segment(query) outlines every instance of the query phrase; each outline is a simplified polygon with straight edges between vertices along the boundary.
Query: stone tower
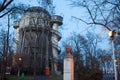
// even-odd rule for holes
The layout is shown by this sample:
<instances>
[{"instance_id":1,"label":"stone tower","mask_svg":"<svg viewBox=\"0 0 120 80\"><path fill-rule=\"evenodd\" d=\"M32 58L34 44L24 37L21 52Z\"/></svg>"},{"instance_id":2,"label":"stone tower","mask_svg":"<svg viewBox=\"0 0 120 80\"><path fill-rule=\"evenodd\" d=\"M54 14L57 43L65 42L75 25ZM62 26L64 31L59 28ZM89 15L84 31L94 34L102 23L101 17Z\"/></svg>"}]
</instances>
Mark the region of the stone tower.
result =
<instances>
[{"instance_id":1,"label":"stone tower","mask_svg":"<svg viewBox=\"0 0 120 80\"><path fill-rule=\"evenodd\" d=\"M50 67L51 72L53 72L54 71L57 75L57 55L59 54L60 50L58 43L59 39L60 41L61 35L58 30L58 26L62 25L62 17L57 15L53 15L53 16L49 14L49 12L42 8L35 6L37 7L32 7L27 10L26 11L24 15L22 16L20 20L15 22L14 25L15 30L16 28L16 38L13 40L17 43L16 44L14 52L16 54L22 54L20 53L28 54L33 56L33 62L36 63L36 62L40 63L38 69L42 69L39 71L44 71L45 69ZM49 66L50 64L51 66L51 67ZM35 64L33 65L36 66ZM33 68L36 69L38 68ZM51 65L50 63L51 61Z\"/></svg>"}]
</instances>

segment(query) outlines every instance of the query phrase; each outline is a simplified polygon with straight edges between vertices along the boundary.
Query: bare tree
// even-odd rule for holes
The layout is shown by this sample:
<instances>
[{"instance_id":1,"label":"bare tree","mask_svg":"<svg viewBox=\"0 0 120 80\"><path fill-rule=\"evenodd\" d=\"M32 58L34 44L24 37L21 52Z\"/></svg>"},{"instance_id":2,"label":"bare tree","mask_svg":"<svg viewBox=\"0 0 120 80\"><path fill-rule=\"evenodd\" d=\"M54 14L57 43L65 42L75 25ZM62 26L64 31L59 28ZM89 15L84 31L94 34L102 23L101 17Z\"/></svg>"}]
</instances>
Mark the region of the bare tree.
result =
<instances>
[{"instance_id":1,"label":"bare tree","mask_svg":"<svg viewBox=\"0 0 120 80\"><path fill-rule=\"evenodd\" d=\"M0 1L0 18L12 11L13 8L8 8L8 6L15 0L4 0Z\"/></svg>"},{"instance_id":2,"label":"bare tree","mask_svg":"<svg viewBox=\"0 0 120 80\"><path fill-rule=\"evenodd\" d=\"M10 36L9 39L8 39L8 37L7 37L7 31L2 30L0 31L0 36L2 36L0 37L0 57L2 61L1 61L2 66L0 66L1 69L1 72L0 72L2 76L2 80L4 80L5 72L6 72L6 66L7 66L7 62L8 60L7 59L8 59L8 54L9 54L9 52L11 52L12 50L11 50L10 51L8 50L9 45L8 45L9 43L7 42L7 40L10 40ZM9 49L10 49L10 48ZM11 48L12 49L12 48Z\"/></svg>"},{"instance_id":3,"label":"bare tree","mask_svg":"<svg viewBox=\"0 0 120 80\"><path fill-rule=\"evenodd\" d=\"M26 5L22 3L19 3L17 4L17 2L13 0L4 0L0 2L0 18L4 17L5 15L10 14L12 15L13 18L15 19L16 18L25 12L24 12L28 8L29 5ZM14 2L14 3L13 2ZM13 3L13 4L12 3Z\"/></svg>"},{"instance_id":4,"label":"bare tree","mask_svg":"<svg viewBox=\"0 0 120 80\"><path fill-rule=\"evenodd\" d=\"M75 66L75 76L76 80L80 79L84 80L86 79L90 79L91 76L93 78L91 79L95 79L97 78L92 75L97 74L99 74L99 77L97 76L99 78L101 77L102 79L101 75L100 66L100 60L97 58L99 58L99 54L97 54L98 52L98 45L99 41L97 40L96 36L92 34L89 32L87 36L88 37L85 37L80 34L73 34L68 40L68 41L70 40L71 45L73 49L73 52L72 52L74 56Z\"/></svg>"},{"instance_id":5,"label":"bare tree","mask_svg":"<svg viewBox=\"0 0 120 80\"><path fill-rule=\"evenodd\" d=\"M105 28L110 31L111 30L119 31L120 27L119 23L120 25L120 1L118 0L99 0L101 1L93 0L68 0L70 1L72 6L77 7L84 8L86 11L87 19L85 18L82 19L74 16L74 14L72 17L81 21L89 25L91 25L95 26L99 25ZM119 43L119 37L116 37L118 38L114 40L115 44L115 45L116 52L114 53L119 53L119 48L120 50ZM116 54L116 59L120 60L117 58L119 58L120 55L118 54ZM120 63L120 62L119 62L116 63L119 65ZM111 64L107 64L108 67ZM105 64L109 62L107 61L106 61Z\"/></svg>"},{"instance_id":6,"label":"bare tree","mask_svg":"<svg viewBox=\"0 0 120 80\"><path fill-rule=\"evenodd\" d=\"M98 1L94 0L69 0L74 7L81 7L85 9L86 9L87 13L86 13L89 19L89 21L86 21L86 18L85 20L80 18L78 18L74 16L73 17L78 19L86 23L87 24L91 24L100 25L108 29L109 30L117 28L118 30L120 21L119 15L120 17L119 13L120 15L120 1L118 0L111 0L113 1L107 0Z\"/></svg>"},{"instance_id":7,"label":"bare tree","mask_svg":"<svg viewBox=\"0 0 120 80\"><path fill-rule=\"evenodd\" d=\"M113 67L113 63L111 54L113 54L109 51L101 50L100 49L98 53L100 54L98 60L99 58L100 62L101 69L103 72L104 73L108 73L112 71L113 70L108 70Z\"/></svg>"}]
</instances>

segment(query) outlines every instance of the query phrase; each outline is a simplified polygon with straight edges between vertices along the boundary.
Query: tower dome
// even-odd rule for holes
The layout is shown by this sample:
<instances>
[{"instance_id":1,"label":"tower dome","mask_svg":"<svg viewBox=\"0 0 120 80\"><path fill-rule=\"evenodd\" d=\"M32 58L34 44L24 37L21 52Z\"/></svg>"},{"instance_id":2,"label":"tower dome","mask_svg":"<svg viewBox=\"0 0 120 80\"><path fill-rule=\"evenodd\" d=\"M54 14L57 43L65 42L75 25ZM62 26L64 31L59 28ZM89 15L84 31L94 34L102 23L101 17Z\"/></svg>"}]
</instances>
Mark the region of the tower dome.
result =
<instances>
[{"instance_id":1,"label":"tower dome","mask_svg":"<svg viewBox=\"0 0 120 80\"><path fill-rule=\"evenodd\" d=\"M40 7L34 6L36 7L32 7L26 10L24 15L19 22L19 27L22 28L36 27L48 28L49 26L49 24L51 17L49 13L49 12L44 9Z\"/></svg>"}]
</instances>

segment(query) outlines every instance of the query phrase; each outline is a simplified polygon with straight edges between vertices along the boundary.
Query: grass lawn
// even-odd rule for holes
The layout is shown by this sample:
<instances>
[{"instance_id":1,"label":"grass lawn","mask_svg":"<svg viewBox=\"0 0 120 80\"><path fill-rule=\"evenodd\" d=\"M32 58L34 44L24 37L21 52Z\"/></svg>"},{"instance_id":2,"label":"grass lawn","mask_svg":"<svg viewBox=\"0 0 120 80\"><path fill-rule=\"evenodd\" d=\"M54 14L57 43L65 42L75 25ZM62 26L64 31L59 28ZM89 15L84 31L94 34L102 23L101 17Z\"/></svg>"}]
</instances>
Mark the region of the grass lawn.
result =
<instances>
[{"instance_id":1,"label":"grass lawn","mask_svg":"<svg viewBox=\"0 0 120 80\"><path fill-rule=\"evenodd\" d=\"M13 76L15 75L11 75L7 77L8 80L32 80L33 78L33 76L25 76L24 79L20 78L22 77ZM47 80L63 80L63 77L61 76L57 76L55 77L51 77Z\"/></svg>"},{"instance_id":2,"label":"grass lawn","mask_svg":"<svg viewBox=\"0 0 120 80\"><path fill-rule=\"evenodd\" d=\"M54 77L50 77L49 80L63 80L63 77L61 76L58 76Z\"/></svg>"},{"instance_id":3,"label":"grass lawn","mask_svg":"<svg viewBox=\"0 0 120 80\"><path fill-rule=\"evenodd\" d=\"M20 77L15 76L11 75L7 77L8 80L32 80L34 78L31 76L25 76L24 79L23 79Z\"/></svg>"}]
</instances>

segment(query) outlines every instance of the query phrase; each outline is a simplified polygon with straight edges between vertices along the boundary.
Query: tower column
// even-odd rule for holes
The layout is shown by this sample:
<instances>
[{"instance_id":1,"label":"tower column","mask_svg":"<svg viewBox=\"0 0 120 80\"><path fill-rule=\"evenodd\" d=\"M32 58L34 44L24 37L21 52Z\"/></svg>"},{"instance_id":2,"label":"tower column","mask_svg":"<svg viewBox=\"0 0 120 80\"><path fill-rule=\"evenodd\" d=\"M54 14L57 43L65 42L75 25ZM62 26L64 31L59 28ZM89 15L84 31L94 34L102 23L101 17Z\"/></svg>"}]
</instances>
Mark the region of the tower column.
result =
<instances>
[{"instance_id":1,"label":"tower column","mask_svg":"<svg viewBox=\"0 0 120 80\"><path fill-rule=\"evenodd\" d=\"M47 72L45 72L48 77L50 74L49 62L49 58L48 47L49 43L48 38L48 33L46 33L46 66L45 71Z\"/></svg>"},{"instance_id":2,"label":"tower column","mask_svg":"<svg viewBox=\"0 0 120 80\"><path fill-rule=\"evenodd\" d=\"M54 70L52 71L55 71L55 74L59 74L57 70L57 57L60 51L59 49L58 42L61 36L58 31L58 27L63 24L62 23L63 18L61 16L55 15L54 16L53 15L51 19L52 31L52 51L53 59L52 57L53 61L52 60Z\"/></svg>"},{"instance_id":3,"label":"tower column","mask_svg":"<svg viewBox=\"0 0 120 80\"><path fill-rule=\"evenodd\" d=\"M14 29L16 29L16 38L13 38L13 39L16 44L15 43L15 48L14 52L15 54L19 52L16 51L18 51L19 39L19 21L15 21L14 24Z\"/></svg>"}]
</instances>

